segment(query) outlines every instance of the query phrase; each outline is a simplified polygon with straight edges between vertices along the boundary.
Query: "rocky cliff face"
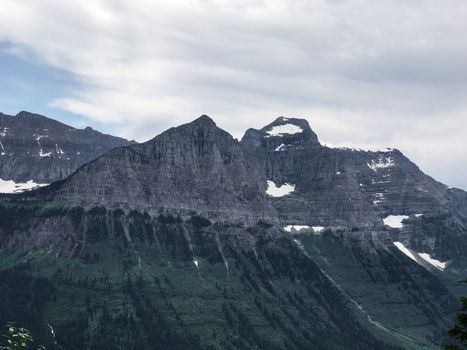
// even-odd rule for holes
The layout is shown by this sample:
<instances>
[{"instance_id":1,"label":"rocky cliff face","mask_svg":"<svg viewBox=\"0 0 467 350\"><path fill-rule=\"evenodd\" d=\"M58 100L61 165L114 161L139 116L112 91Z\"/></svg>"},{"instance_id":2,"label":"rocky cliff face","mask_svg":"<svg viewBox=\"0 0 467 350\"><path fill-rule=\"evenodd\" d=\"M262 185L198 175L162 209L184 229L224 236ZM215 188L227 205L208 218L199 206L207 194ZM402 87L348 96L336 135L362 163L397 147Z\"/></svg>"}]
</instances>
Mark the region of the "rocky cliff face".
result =
<instances>
[{"instance_id":1,"label":"rocky cliff face","mask_svg":"<svg viewBox=\"0 0 467 350\"><path fill-rule=\"evenodd\" d=\"M0 196L0 301L0 316L35 315L29 321L43 336L48 330L47 323L55 325L58 342L68 349L102 349L102 338L108 348L152 349L156 346L169 349L191 348L260 349L437 349L456 309L454 294L460 289L454 284L467 272L467 193L448 188L424 174L397 149L371 152L323 147L305 120L282 117L260 130L249 129L240 143L218 127L209 117L203 116L190 123L170 129L146 143L116 148L77 169L71 176L34 191ZM34 300L27 312L21 312L25 300ZM108 304L109 292L115 302Z\"/></svg>"},{"instance_id":2,"label":"rocky cliff face","mask_svg":"<svg viewBox=\"0 0 467 350\"><path fill-rule=\"evenodd\" d=\"M128 145L132 143L124 139L100 133L91 128L77 129L40 115L25 112L21 112L15 116L11 116L0 113L0 180L20 184L29 182L39 184L48 184L54 181L67 177L79 167L103 154L113 148Z\"/></svg>"},{"instance_id":3,"label":"rocky cliff face","mask_svg":"<svg viewBox=\"0 0 467 350\"><path fill-rule=\"evenodd\" d=\"M153 214L166 211L178 215L186 215L195 212L212 220L233 222L248 225L263 219L273 222L277 221L276 211L271 205L266 195L266 182L253 165L247 162L239 143L230 135L217 127L209 117L203 116L192 122L167 131L146 143L115 149L81 168L74 174L65 180L41 191L46 198L84 207L101 206L112 209L121 208L125 210L143 210Z\"/></svg>"},{"instance_id":4,"label":"rocky cliff face","mask_svg":"<svg viewBox=\"0 0 467 350\"><path fill-rule=\"evenodd\" d=\"M203 116L192 122L169 130L145 143L115 149L82 167L70 177L44 189L20 197L34 201L53 201L86 208L102 206L108 209L138 210L153 214L164 212L181 216L195 213L216 222L227 222L249 226L263 220L279 228L294 226L305 226L320 231L326 228L347 232L346 239L359 241L366 240L387 245L398 239L409 241L411 227L426 218L448 218L457 225L455 232L462 231L467 226L466 195L463 191L451 189L427 176L398 150L388 149L374 152L350 149L335 149L322 146L306 120L281 117L260 130L249 129L240 143L218 127L209 117ZM448 255L453 252L442 249L437 253ZM437 250L437 244L431 244L431 253ZM447 226L440 223L440 229Z\"/></svg>"},{"instance_id":5,"label":"rocky cliff face","mask_svg":"<svg viewBox=\"0 0 467 350\"><path fill-rule=\"evenodd\" d=\"M395 149L387 149L379 151L368 151L340 148L330 148L320 145L316 136L305 120L281 117L260 130L249 129L241 141L242 146L250 161L258 165L263 176L268 180L272 190L284 187L290 188L290 192L285 195L277 194L270 197L274 206L278 211L282 224L316 227L327 227L344 230L355 231L348 237L365 236L375 237L372 233L379 232L376 236L380 238L386 243L391 243L401 231L390 222L391 218L406 218L411 223L429 217L455 216L462 219L453 221L461 225L460 221L465 220L465 192L452 189L436 181L425 174L399 151ZM387 230L392 237L388 241Z\"/></svg>"}]
</instances>

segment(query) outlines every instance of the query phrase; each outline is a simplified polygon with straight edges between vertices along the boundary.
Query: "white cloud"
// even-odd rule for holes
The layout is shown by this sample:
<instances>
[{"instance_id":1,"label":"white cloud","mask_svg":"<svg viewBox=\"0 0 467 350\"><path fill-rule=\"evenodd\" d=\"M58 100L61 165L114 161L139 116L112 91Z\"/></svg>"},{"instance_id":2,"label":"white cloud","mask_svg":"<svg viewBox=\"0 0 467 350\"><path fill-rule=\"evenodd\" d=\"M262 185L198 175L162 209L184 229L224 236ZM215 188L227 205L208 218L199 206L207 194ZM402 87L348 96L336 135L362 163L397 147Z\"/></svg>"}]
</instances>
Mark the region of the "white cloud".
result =
<instances>
[{"instance_id":1,"label":"white cloud","mask_svg":"<svg viewBox=\"0 0 467 350\"><path fill-rule=\"evenodd\" d=\"M457 175L467 170L467 70L467 42L464 38L467 31L467 3L463 0L371 1L367 0L299 1L183 1L115 0L109 1L3 0L0 5L0 41L11 43L11 50L26 60L38 60L45 64L71 73L78 83L78 90L49 103L53 106L108 125L110 130L128 138L147 139L167 128L193 119L203 113L211 115L219 125L239 137L247 127L260 127L279 115L307 117L323 142L352 146L396 147L402 149L425 170L451 184L467 187L465 180Z\"/></svg>"}]
</instances>

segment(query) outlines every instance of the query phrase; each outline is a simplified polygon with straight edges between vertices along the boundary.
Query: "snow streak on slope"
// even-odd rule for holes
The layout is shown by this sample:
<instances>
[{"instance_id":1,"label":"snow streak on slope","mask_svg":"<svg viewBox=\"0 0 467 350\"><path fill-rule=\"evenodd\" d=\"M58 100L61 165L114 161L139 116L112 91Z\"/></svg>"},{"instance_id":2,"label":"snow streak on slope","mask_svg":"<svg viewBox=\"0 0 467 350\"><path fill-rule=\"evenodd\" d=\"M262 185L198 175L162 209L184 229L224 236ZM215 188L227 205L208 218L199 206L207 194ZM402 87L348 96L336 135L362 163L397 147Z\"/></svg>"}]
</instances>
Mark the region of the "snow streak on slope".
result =
<instances>
[{"instance_id":1,"label":"snow streak on slope","mask_svg":"<svg viewBox=\"0 0 467 350\"><path fill-rule=\"evenodd\" d=\"M419 253L419 256L432 265L441 270L445 270L444 269L446 266L446 262L442 262L438 260L431 258L431 256L429 254L425 253Z\"/></svg>"},{"instance_id":2,"label":"snow streak on slope","mask_svg":"<svg viewBox=\"0 0 467 350\"><path fill-rule=\"evenodd\" d=\"M402 252L407 256L413 260L417 262L417 260L410 250L406 248L403 244L404 243L398 242L394 242L394 245Z\"/></svg>"},{"instance_id":3,"label":"snow streak on slope","mask_svg":"<svg viewBox=\"0 0 467 350\"><path fill-rule=\"evenodd\" d=\"M15 181L11 180L4 180L0 179L0 193L17 193L48 185L49 184L42 184L36 183L32 180L30 180L24 183L16 183Z\"/></svg>"},{"instance_id":4,"label":"snow streak on slope","mask_svg":"<svg viewBox=\"0 0 467 350\"><path fill-rule=\"evenodd\" d=\"M420 264L419 258L418 260L417 257L421 258L438 269L443 271L444 270L446 266L446 262L442 262L436 259L432 258L429 254L425 253L420 253L412 251L405 247L403 243L399 242L394 242L394 245L402 252L407 256L416 262Z\"/></svg>"}]
</instances>

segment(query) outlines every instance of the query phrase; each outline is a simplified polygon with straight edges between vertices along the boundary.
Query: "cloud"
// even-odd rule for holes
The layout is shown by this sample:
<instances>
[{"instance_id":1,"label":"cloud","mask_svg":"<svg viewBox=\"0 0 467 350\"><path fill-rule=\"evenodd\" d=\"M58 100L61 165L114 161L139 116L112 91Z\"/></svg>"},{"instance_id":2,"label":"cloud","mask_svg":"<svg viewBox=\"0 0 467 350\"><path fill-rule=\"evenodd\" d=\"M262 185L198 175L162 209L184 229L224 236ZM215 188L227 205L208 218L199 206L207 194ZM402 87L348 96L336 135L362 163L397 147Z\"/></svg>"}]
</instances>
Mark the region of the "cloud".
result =
<instances>
[{"instance_id":1,"label":"cloud","mask_svg":"<svg viewBox=\"0 0 467 350\"><path fill-rule=\"evenodd\" d=\"M467 41L463 40L467 29L467 3L463 0L423 0L404 1L400 0L264 1L184 1L114 0L110 1L2 0L0 15L0 40L9 44L10 51L24 60L35 61L70 74L76 87L48 103L54 107L108 126L108 130L130 138L147 139L169 127L191 120L204 113L212 116L219 125L238 137L249 127L260 127L279 115L307 117L323 142L344 145L382 147L387 145L401 148L426 171L437 176L443 181L467 188L467 181L456 175L467 170L467 98Z\"/></svg>"}]
</instances>

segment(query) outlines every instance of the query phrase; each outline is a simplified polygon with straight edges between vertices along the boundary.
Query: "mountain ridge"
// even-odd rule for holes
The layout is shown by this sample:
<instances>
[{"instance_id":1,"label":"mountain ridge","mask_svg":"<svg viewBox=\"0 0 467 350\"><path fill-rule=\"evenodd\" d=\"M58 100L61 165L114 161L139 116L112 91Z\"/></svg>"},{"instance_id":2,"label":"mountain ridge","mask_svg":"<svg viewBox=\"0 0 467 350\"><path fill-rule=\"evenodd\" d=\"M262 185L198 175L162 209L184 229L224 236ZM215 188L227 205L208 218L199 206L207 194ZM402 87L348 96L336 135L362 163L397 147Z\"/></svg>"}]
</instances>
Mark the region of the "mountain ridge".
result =
<instances>
[{"instance_id":1,"label":"mountain ridge","mask_svg":"<svg viewBox=\"0 0 467 350\"><path fill-rule=\"evenodd\" d=\"M56 330L58 343L69 349L152 349L156 345L165 349L184 349L188 343L195 349L337 349L438 349L457 305L455 297L465 291L455 283L467 270L467 193L451 189L427 176L398 150L370 152L323 147L306 121L281 117L259 130L249 129L240 142L216 125L212 119L204 115L189 123L169 129L145 143L115 148L78 168L68 177L42 188L18 194L0 195L0 273L10 284L0 284L0 308L10 319L26 313L17 311L23 304L18 286L30 285L34 319L28 320L37 334L47 339L48 323ZM38 298L32 285L50 291L50 299ZM46 344L54 350L53 340Z\"/></svg>"},{"instance_id":2,"label":"mountain ridge","mask_svg":"<svg viewBox=\"0 0 467 350\"><path fill-rule=\"evenodd\" d=\"M66 177L79 167L114 147L132 144L135 141L128 141L124 139L101 133L89 127L82 129L75 128L53 119L37 114L23 111L14 116L0 114L0 160L0 179L18 184L30 181L40 184L47 184Z\"/></svg>"}]
</instances>

